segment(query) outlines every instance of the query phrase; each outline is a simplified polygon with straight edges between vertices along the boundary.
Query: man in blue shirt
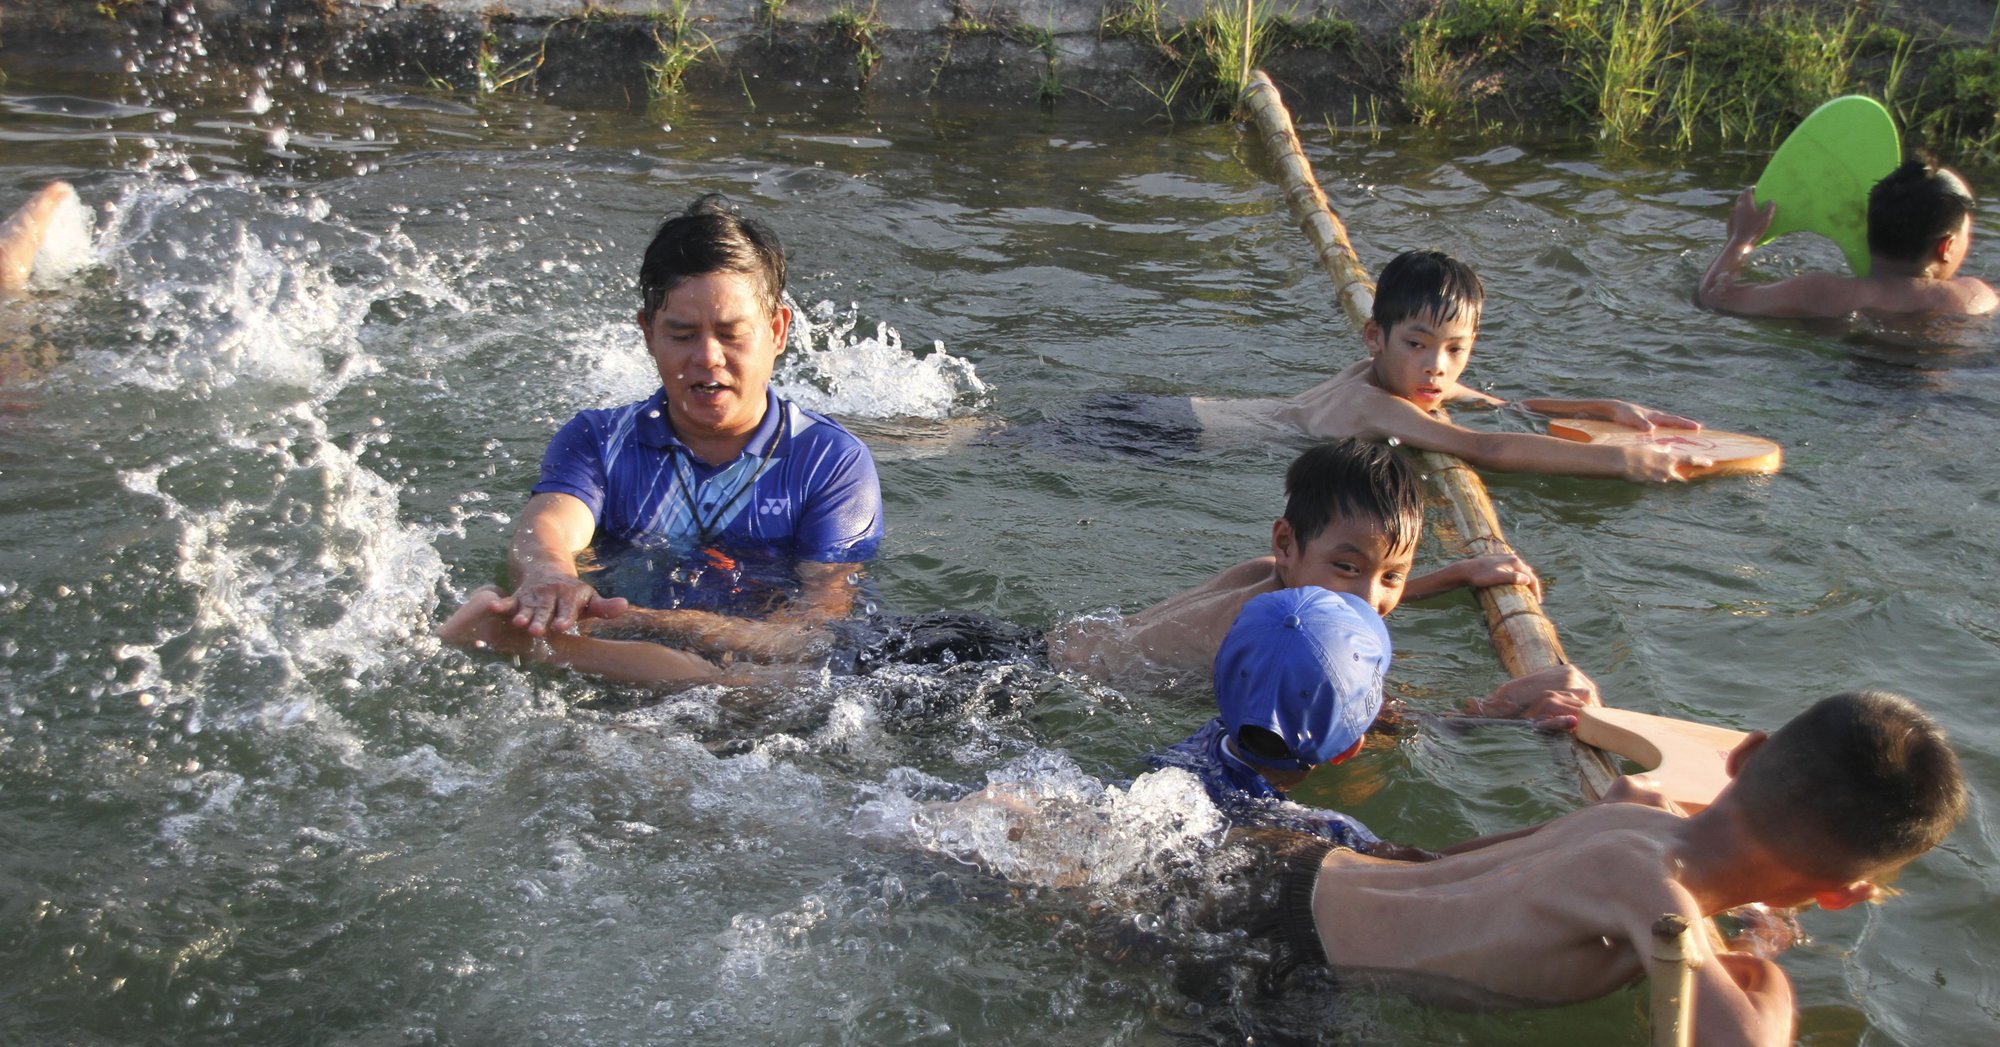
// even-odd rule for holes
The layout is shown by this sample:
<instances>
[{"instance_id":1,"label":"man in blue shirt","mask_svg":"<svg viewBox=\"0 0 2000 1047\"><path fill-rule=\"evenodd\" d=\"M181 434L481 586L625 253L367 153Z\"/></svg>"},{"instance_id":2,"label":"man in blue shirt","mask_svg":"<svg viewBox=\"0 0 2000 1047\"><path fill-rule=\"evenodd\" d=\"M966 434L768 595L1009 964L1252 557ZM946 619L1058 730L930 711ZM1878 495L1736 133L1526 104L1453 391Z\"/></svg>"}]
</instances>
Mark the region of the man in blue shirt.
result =
<instances>
[{"instance_id":1,"label":"man in blue shirt","mask_svg":"<svg viewBox=\"0 0 2000 1047\"><path fill-rule=\"evenodd\" d=\"M761 223L738 216L720 196L709 194L663 224L647 250L640 274L642 308L636 316L663 385L650 399L621 407L581 412L553 438L509 551L514 590L480 589L440 630L447 641L570 663L560 647L536 642L568 634L582 619L640 615L651 633L696 649L694 672L738 653L784 655L790 630L845 616L852 607L859 565L874 556L883 532L879 482L867 447L833 420L778 399L768 384L788 336L792 313L784 304L785 258L777 236ZM660 575L646 599L675 609L640 612L623 597L606 597L580 575L577 558L595 542L600 555L634 551ZM728 615L748 608L770 620L757 622ZM593 664L587 668L620 678L631 674Z\"/></svg>"}]
</instances>

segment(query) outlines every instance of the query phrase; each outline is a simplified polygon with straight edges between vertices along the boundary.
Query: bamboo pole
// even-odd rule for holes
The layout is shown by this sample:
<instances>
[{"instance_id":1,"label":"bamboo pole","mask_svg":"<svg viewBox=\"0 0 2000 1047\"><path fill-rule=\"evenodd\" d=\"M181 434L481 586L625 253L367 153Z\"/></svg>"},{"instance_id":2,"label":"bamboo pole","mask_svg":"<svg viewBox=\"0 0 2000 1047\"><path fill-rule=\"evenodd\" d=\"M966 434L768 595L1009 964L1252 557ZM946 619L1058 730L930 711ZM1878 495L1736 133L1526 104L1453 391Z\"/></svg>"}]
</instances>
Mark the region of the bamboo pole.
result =
<instances>
[{"instance_id":1,"label":"bamboo pole","mask_svg":"<svg viewBox=\"0 0 2000 1047\"><path fill-rule=\"evenodd\" d=\"M1692 964L1695 956L1689 922L1678 913L1666 913L1652 927L1651 955L1654 962L1650 968L1652 1032L1651 1047L1690 1047L1692 1027Z\"/></svg>"},{"instance_id":2,"label":"bamboo pole","mask_svg":"<svg viewBox=\"0 0 2000 1047\"><path fill-rule=\"evenodd\" d=\"M1242 96L1242 105L1252 113L1267 155L1277 168L1279 182L1291 210L1314 247L1318 261L1332 279L1338 295L1338 304L1358 335L1372 311L1374 284L1351 245L1345 226L1337 216L1313 174L1289 114L1268 74L1259 69L1249 80Z\"/></svg>"},{"instance_id":3,"label":"bamboo pole","mask_svg":"<svg viewBox=\"0 0 2000 1047\"><path fill-rule=\"evenodd\" d=\"M1358 334L1372 310L1373 284L1353 249L1347 233L1313 174L1290 116L1269 76L1260 69L1251 78L1240 101L1253 117L1265 149L1275 165L1289 207L1313 245L1322 266L1334 280L1340 306ZM1516 677L1567 662L1555 629L1533 592L1523 586L1509 585L1477 590L1497 655L1510 676ZM1424 451L1427 479L1448 504L1465 554L1482 556L1512 553L1478 474L1454 456ZM1601 796L1617 775L1607 755L1570 735L1583 790L1593 800Z\"/></svg>"}]
</instances>

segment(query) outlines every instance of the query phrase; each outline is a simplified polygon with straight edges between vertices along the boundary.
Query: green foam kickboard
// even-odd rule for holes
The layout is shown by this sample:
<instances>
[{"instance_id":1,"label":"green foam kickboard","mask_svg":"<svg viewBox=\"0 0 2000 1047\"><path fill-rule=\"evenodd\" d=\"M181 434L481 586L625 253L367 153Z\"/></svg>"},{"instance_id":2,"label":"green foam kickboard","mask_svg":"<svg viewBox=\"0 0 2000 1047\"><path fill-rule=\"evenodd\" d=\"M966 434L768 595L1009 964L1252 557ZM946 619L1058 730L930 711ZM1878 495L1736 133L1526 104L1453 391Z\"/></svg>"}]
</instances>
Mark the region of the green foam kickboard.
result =
<instances>
[{"instance_id":1,"label":"green foam kickboard","mask_svg":"<svg viewBox=\"0 0 2000 1047\"><path fill-rule=\"evenodd\" d=\"M1775 201L1777 212L1761 243L1793 231L1808 231L1824 235L1841 248L1854 275L1867 276L1872 268L1866 234L1868 190L1902 163L1900 141L1890 114L1878 101L1862 96L1845 96L1824 103L1799 124L1775 152L1755 186L1754 201L1759 207Z\"/></svg>"}]
</instances>

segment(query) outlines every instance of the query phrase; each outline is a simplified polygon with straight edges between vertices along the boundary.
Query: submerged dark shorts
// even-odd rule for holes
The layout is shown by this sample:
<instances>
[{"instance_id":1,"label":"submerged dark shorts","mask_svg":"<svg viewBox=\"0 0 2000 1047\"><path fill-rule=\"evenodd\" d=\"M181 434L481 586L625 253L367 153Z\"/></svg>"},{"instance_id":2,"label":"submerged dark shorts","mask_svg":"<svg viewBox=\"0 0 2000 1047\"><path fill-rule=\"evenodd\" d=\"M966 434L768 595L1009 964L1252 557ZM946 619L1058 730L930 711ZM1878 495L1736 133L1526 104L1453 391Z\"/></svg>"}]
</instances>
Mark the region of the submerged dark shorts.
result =
<instances>
[{"instance_id":1,"label":"submerged dark shorts","mask_svg":"<svg viewBox=\"0 0 2000 1047\"><path fill-rule=\"evenodd\" d=\"M1110 393L1090 396L1077 403L1060 405L1058 414L996 432L986 440L996 444L1017 444L1059 454L1107 453L1161 463L1182 461L1197 452L1203 429L1189 397L1130 393Z\"/></svg>"},{"instance_id":2,"label":"submerged dark shorts","mask_svg":"<svg viewBox=\"0 0 2000 1047\"><path fill-rule=\"evenodd\" d=\"M1047 645L1042 632L1000 619L972 613L947 611L914 616L875 615L865 619L840 622L834 626L838 638L831 662L833 669L864 676L884 666L949 665L970 662L1024 662L1047 665Z\"/></svg>"},{"instance_id":3,"label":"submerged dark shorts","mask_svg":"<svg viewBox=\"0 0 2000 1047\"><path fill-rule=\"evenodd\" d=\"M1283 831L1239 830L1231 833L1230 840L1266 854L1268 860L1253 865L1269 885L1269 889L1246 891L1247 897L1268 899L1261 912L1245 914L1241 924L1255 936L1272 941L1282 959L1282 968L1327 965L1327 959L1316 924L1313 903L1317 877L1325 857L1339 846L1321 837Z\"/></svg>"},{"instance_id":4,"label":"submerged dark shorts","mask_svg":"<svg viewBox=\"0 0 2000 1047\"><path fill-rule=\"evenodd\" d=\"M1212 997L1219 986L1255 983L1263 993L1276 995L1294 972L1321 979L1329 975L1313 912L1314 887L1322 860L1337 846L1322 838L1285 830L1239 828L1228 831L1226 845L1209 859L1177 865L1140 887L1136 896L1113 906L1086 931L1092 949L1108 959L1135 961L1174 972L1175 984L1198 999Z\"/></svg>"}]
</instances>

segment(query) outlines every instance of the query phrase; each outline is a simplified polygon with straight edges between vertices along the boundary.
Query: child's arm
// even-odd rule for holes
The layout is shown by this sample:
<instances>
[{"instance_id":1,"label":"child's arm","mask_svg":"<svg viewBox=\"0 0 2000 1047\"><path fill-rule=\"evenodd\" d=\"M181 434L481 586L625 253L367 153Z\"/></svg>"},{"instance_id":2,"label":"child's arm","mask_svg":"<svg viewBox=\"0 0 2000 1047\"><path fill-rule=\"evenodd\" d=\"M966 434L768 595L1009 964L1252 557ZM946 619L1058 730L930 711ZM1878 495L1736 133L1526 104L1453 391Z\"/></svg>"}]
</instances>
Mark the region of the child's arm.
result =
<instances>
[{"instance_id":1,"label":"child's arm","mask_svg":"<svg viewBox=\"0 0 2000 1047\"><path fill-rule=\"evenodd\" d=\"M1050 658L1058 666L1084 672L1102 681L1129 684L1134 675L1162 670L1206 672L1243 603L1255 595L1278 588L1273 558L1266 556L1249 559L1217 573L1201 583L1134 614L1117 619L1083 618L1051 629L1047 636Z\"/></svg>"},{"instance_id":2,"label":"child's arm","mask_svg":"<svg viewBox=\"0 0 2000 1047\"><path fill-rule=\"evenodd\" d=\"M1412 579L1406 585L1403 596L1404 601L1423 599L1459 588L1472 589L1515 584L1529 588L1538 600L1542 594L1541 581L1531 566L1515 554L1507 554L1464 559Z\"/></svg>"},{"instance_id":3,"label":"child's arm","mask_svg":"<svg viewBox=\"0 0 2000 1047\"><path fill-rule=\"evenodd\" d=\"M606 640L565 633L544 635L529 651L518 652L531 659L574 669L618 682L688 686L703 683L724 682L724 672L721 666L689 652L642 641Z\"/></svg>"},{"instance_id":4,"label":"child's arm","mask_svg":"<svg viewBox=\"0 0 2000 1047\"><path fill-rule=\"evenodd\" d=\"M1754 189L1746 189L1737 201L1728 222L1726 243L1706 272L1695 294L1698 305L1740 315L1795 318L1844 316L1857 310L1857 281L1834 273L1814 272L1764 284L1739 283L1742 267L1775 216L1775 203L1760 209L1754 204Z\"/></svg>"},{"instance_id":5,"label":"child's arm","mask_svg":"<svg viewBox=\"0 0 2000 1047\"><path fill-rule=\"evenodd\" d=\"M1452 388L1445 398L1446 402L1455 406L1502 407L1508 402L1503 399L1455 382Z\"/></svg>"},{"instance_id":6,"label":"child's arm","mask_svg":"<svg viewBox=\"0 0 2000 1047\"><path fill-rule=\"evenodd\" d=\"M48 227L61 204L75 196L74 190L67 182L55 181L50 183L18 208L0 227L0 291L17 291L25 288L32 273L35 259L43 244Z\"/></svg>"},{"instance_id":7,"label":"child's arm","mask_svg":"<svg viewBox=\"0 0 2000 1047\"><path fill-rule=\"evenodd\" d=\"M1791 987L1782 969L1771 960L1741 952L1716 952L1705 949L1702 961L1692 972L1693 1016L1692 1042L1705 1047L1712 1045L1757 1045L1780 1047L1793 1044L1796 1021L1795 1004ZM1642 939L1636 946L1651 967L1649 943ZM1648 970L1652 976L1668 977L1672 972Z\"/></svg>"},{"instance_id":8,"label":"child's arm","mask_svg":"<svg viewBox=\"0 0 2000 1047\"><path fill-rule=\"evenodd\" d=\"M723 680L722 667L689 652L640 641L606 640L566 633L550 633L538 638L510 620L519 602L493 586L479 588L437 631L441 639L456 646L517 656L575 669L625 683L690 685Z\"/></svg>"},{"instance_id":9,"label":"child's arm","mask_svg":"<svg viewBox=\"0 0 2000 1047\"><path fill-rule=\"evenodd\" d=\"M1495 470L1622 478L1636 482L1662 483L1685 480L1684 468L1711 464L1711 460L1682 449L1637 444L1626 446L1581 443L1538 434L1477 432L1442 421L1404 400L1385 394L1370 398L1362 410L1366 437L1379 440L1394 439L1413 447L1455 455L1472 465Z\"/></svg>"},{"instance_id":10,"label":"child's arm","mask_svg":"<svg viewBox=\"0 0 2000 1047\"><path fill-rule=\"evenodd\" d=\"M1561 664L1521 676L1502 685L1483 698L1469 702L1464 710L1467 715L1528 720L1543 730L1573 730L1576 726L1578 708L1602 705L1597 686L1589 677L1572 665Z\"/></svg>"},{"instance_id":11,"label":"child's arm","mask_svg":"<svg viewBox=\"0 0 2000 1047\"><path fill-rule=\"evenodd\" d=\"M800 661L820 657L830 649L833 638L823 621L781 611L768 620L751 619L692 609L656 609L634 608L615 618L585 619L576 626L583 635L599 640L638 640L652 645L667 644L696 652L709 659L727 659L763 662Z\"/></svg>"},{"instance_id":12,"label":"child's arm","mask_svg":"<svg viewBox=\"0 0 2000 1047\"><path fill-rule=\"evenodd\" d=\"M1621 400L1600 399L1528 398L1515 402L1521 407L1547 416L1589 418L1608 421L1643 431L1650 431L1657 427L1700 429L1702 424L1692 419Z\"/></svg>"}]
</instances>

